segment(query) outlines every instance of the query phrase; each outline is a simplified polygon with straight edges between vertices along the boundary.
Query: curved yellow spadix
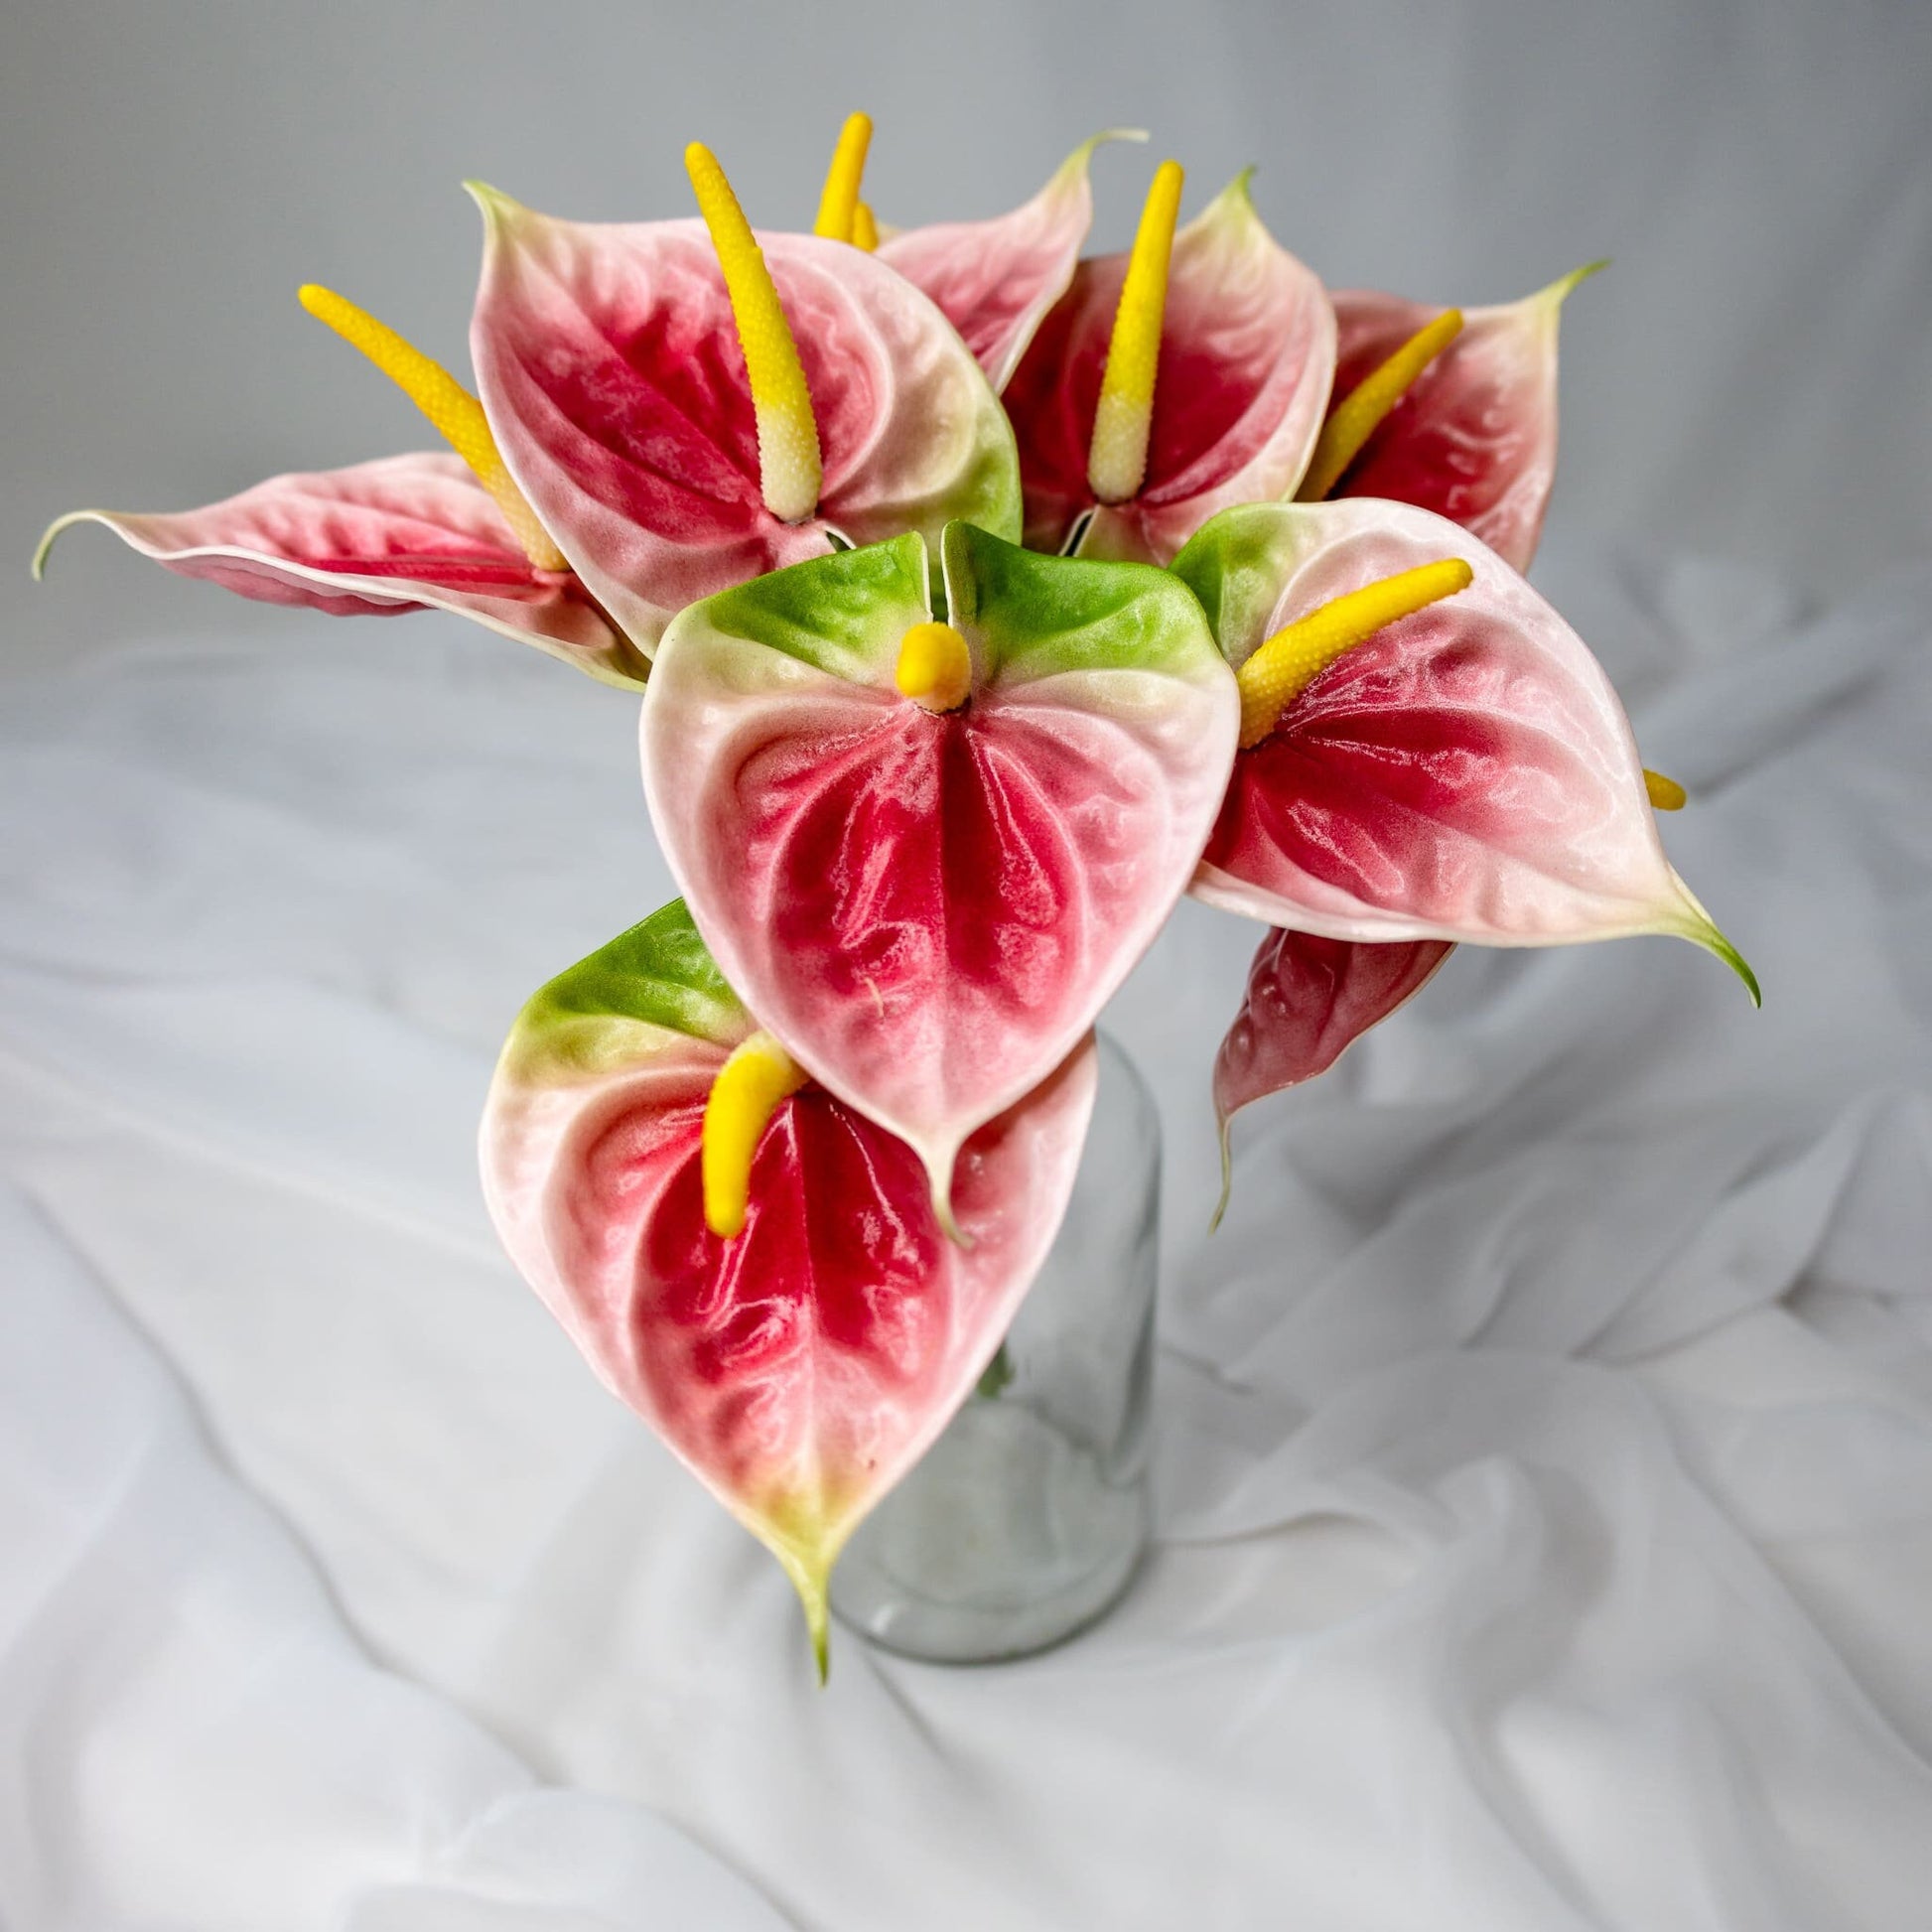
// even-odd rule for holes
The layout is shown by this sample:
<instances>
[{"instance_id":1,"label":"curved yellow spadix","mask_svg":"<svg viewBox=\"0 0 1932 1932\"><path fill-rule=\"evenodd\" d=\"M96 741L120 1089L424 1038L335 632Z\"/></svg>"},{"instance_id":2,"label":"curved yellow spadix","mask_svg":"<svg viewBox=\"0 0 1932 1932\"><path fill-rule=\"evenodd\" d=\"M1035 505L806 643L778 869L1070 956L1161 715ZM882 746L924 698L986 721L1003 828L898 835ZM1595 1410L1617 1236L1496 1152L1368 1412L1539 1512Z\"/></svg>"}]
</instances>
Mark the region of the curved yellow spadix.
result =
<instances>
[{"instance_id":1,"label":"curved yellow spadix","mask_svg":"<svg viewBox=\"0 0 1932 1932\"><path fill-rule=\"evenodd\" d=\"M1242 707L1240 748L1249 749L1275 729L1285 708L1328 665L1382 628L1469 586L1473 573L1466 560L1451 558L1419 566L1331 600L1271 635L1239 668L1237 675Z\"/></svg>"},{"instance_id":2,"label":"curved yellow spadix","mask_svg":"<svg viewBox=\"0 0 1932 1932\"><path fill-rule=\"evenodd\" d=\"M1645 768L1643 774L1648 799L1654 810L1671 811L1682 809L1687 802L1688 794L1684 786L1664 774Z\"/></svg>"},{"instance_id":3,"label":"curved yellow spadix","mask_svg":"<svg viewBox=\"0 0 1932 1932\"><path fill-rule=\"evenodd\" d=\"M1144 481L1173 236L1184 176L1179 164L1168 159L1158 169L1142 212L1113 325L1090 447L1088 482L1098 499L1109 504L1133 497Z\"/></svg>"},{"instance_id":4,"label":"curved yellow spadix","mask_svg":"<svg viewBox=\"0 0 1932 1932\"><path fill-rule=\"evenodd\" d=\"M397 384L471 469L498 504L531 564L539 570L564 571L570 567L504 466L480 401L443 367L367 312L327 288L309 283L297 291L302 307L337 333Z\"/></svg>"},{"instance_id":5,"label":"curved yellow spadix","mask_svg":"<svg viewBox=\"0 0 1932 1932\"><path fill-rule=\"evenodd\" d=\"M852 244L866 252L876 252L881 239L874 211L866 202L860 200L855 207L851 238Z\"/></svg>"},{"instance_id":6,"label":"curved yellow spadix","mask_svg":"<svg viewBox=\"0 0 1932 1932\"><path fill-rule=\"evenodd\" d=\"M1464 319L1460 310L1450 309L1438 316L1395 350L1338 403L1323 425L1308 470L1296 493L1299 500L1315 502L1326 497L1377 428L1430 363L1460 334Z\"/></svg>"},{"instance_id":7,"label":"curved yellow spadix","mask_svg":"<svg viewBox=\"0 0 1932 1932\"><path fill-rule=\"evenodd\" d=\"M717 160L703 144L694 142L685 149L686 168L722 270L747 369L757 421L762 500L773 515L788 523L801 521L814 513L822 483L821 452L810 397L796 345L768 269L736 197Z\"/></svg>"},{"instance_id":8,"label":"curved yellow spadix","mask_svg":"<svg viewBox=\"0 0 1932 1932\"><path fill-rule=\"evenodd\" d=\"M970 649L961 632L944 621L927 621L911 626L901 639L895 679L899 693L933 713L949 712L964 703L971 690L972 668Z\"/></svg>"},{"instance_id":9,"label":"curved yellow spadix","mask_svg":"<svg viewBox=\"0 0 1932 1932\"><path fill-rule=\"evenodd\" d=\"M862 182L873 126L870 116L860 111L846 117L822 191L813 232L820 237L849 242L856 240L855 225Z\"/></svg>"},{"instance_id":10,"label":"curved yellow spadix","mask_svg":"<svg viewBox=\"0 0 1932 1932\"><path fill-rule=\"evenodd\" d=\"M760 1137L778 1105L809 1078L770 1034L759 1031L740 1044L729 1056L712 1083L702 1124L701 1173L705 1219L712 1232L725 1239L735 1238L743 1229L747 1213L752 1165Z\"/></svg>"}]
</instances>

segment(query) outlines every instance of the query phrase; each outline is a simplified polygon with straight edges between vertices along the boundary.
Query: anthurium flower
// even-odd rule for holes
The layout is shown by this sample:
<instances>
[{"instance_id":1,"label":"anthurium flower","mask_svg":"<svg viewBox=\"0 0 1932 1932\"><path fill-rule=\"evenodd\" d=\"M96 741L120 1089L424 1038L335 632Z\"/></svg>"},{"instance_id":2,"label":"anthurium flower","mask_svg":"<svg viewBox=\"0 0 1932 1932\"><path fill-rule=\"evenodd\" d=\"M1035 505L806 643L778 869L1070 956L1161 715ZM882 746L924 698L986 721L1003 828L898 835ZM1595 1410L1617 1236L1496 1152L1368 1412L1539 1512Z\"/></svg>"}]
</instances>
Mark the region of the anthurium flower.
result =
<instances>
[{"instance_id":1,"label":"anthurium flower","mask_svg":"<svg viewBox=\"0 0 1932 1932\"><path fill-rule=\"evenodd\" d=\"M1198 594L1243 690L1243 748L1192 889L1198 897L1278 926L1361 941L1464 940L1501 945L1551 944L1642 933L1674 933L1711 948L1754 986L1747 968L1666 861L1630 728L1610 684L1578 635L1511 568L1463 528L1411 505L1356 499L1331 503L1253 505L1222 514L1180 554L1173 571Z\"/></svg>"},{"instance_id":2,"label":"anthurium flower","mask_svg":"<svg viewBox=\"0 0 1932 1932\"><path fill-rule=\"evenodd\" d=\"M1093 137L1072 153L1037 195L1018 208L992 219L931 224L897 231L877 242L878 257L927 293L970 346L996 390L1004 390L1043 318L1071 283L1093 215L1089 166L1093 150L1108 139L1145 140L1140 131L1116 130Z\"/></svg>"},{"instance_id":3,"label":"anthurium flower","mask_svg":"<svg viewBox=\"0 0 1932 1932\"><path fill-rule=\"evenodd\" d=\"M928 1168L942 1220L956 1150L1047 1074L1084 1035L1183 891L1225 786L1236 731L1237 690L1194 600L1170 574L1143 566L1041 557L958 522L942 541L945 621L936 621L926 546L913 536L798 565L688 608L662 637L641 719L644 780L658 835L699 927L724 972L788 1050L829 1090L915 1147Z\"/></svg>"},{"instance_id":4,"label":"anthurium flower","mask_svg":"<svg viewBox=\"0 0 1932 1932\"><path fill-rule=\"evenodd\" d=\"M1251 967L1240 1009L1218 1050L1213 1069L1213 1096L1222 1150L1223 1190L1212 1221L1217 1226L1229 1198L1229 1125L1235 1112L1257 1100L1311 1079L1330 1068L1348 1046L1417 994L1453 950L1448 941L1433 939L1383 943L1367 943L1278 928L1265 934Z\"/></svg>"},{"instance_id":5,"label":"anthurium flower","mask_svg":"<svg viewBox=\"0 0 1932 1932\"><path fill-rule=\"evenodd\" d=\"M318 609L331 615L389 615L424 608L448 610L553 654L607 683L639 686L648 666L577 579L504 469L480 403L444 369L364 312L326 289L308 287L302 301L391 375L452 445L455 453L411 454L329 472L277 477L220 502L187 512L142 514L83 509L60 518L46 533L34 563L39 578L55 539L76 521L103 523L138 551L183 576L206 579L253 600Z\"/></svg>"},{"instance_id":6,"label":"anthurium flower","mask_svg":"<svg viewBox=\"0 0 1932 1932\"><path fill-rule=\"evenodd\" d=\"M1270 237L1253 207L1245 174L1175 233L1181 171L1170 161L1158 172L1132 252L1082 262L1067 293L1045 318L1004 395L1018 437L1029 545L1055 551L1076 543L1085 554L1168 562L1202 523L1226 506L1292 493L1306 467L1323 417L1333 367L1335 318L1317 277Z\"/></svg>"},{"instance_id":7,"label":"anthurium flower","mask_svg":"<svg viewBox=\"0 0 1932 1932\"><path fill-rule=\"evenodd\" d=\"M704 219L594 226L549 218L474 183L488 234L471 342L483 399L510 472L575 568L640 650L649 652L672 615L685 605L769 570L915 529L934 541L955 516L1017 536L1021 503L1012 434L986 376L945 317L916 287L862 249L819 236L753 233L714 159L697 144L686 155Z\"/></svg>"},{"instance_id":8,"label":"anthurium flower","mask_svg":"<svg viewBox=\"0 0 1932 1932\"><path fill-rule=\"evenodd\" d=\"M675 901L548 984L524 1008L501 1054L482 1125L482 1169L488 1209L509 1254L607 1385L650 1424L717 1497L773 1551L800 1593L823 1674L828 1574L851 1530L935 1438L992 1358L1063 1216L1093 1101L1096 1055L1085 1040L1039 1086L973 1134L959 1156L953 1202L968 1248L940 1234L917 1154L831 1094L783 1074L783 1060L716 968L682 903ZM721 1138L736 1165L737 1231L714 1230L712 1157Z\"/></svg>"},{"instance_id":9,"label":"anthurium flower","mask_svg":"<svg viewBox=\"0 0 1932 1932\"><path fill-rule=\"evenodd\" d=\"M1537 545L1554 479L1558 434L1557 377L1560 311L1569 293L1603 262L1577 270L1518 303L1468 310L1437 309L1368 290L1333 295L1338 337L1333 404L1300 493L1305 500L1365 495L1413 503L1464 525L1517 570L1527 570Z\"/></svg>"}]
</instances>

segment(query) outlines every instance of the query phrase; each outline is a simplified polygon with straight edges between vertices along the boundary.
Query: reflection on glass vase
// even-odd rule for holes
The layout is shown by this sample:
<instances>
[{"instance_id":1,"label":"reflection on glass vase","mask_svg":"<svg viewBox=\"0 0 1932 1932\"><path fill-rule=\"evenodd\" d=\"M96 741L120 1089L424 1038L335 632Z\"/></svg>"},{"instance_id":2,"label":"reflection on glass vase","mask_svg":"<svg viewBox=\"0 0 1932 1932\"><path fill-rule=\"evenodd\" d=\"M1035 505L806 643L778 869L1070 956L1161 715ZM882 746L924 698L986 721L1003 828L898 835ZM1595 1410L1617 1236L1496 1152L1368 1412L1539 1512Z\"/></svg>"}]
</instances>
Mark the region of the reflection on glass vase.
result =
<instances>
[{"instance_id":1,"label":"reflection on glass vase","mask_svg":"<svg viewBox=\"0 0 1932 1932\"><path fill-rule=\"evenodd\" d=\"M1099 1083L1092 1123L1065 1220L1014 1325L978 1387L925 1455L859 1529L833 1572L831 1605L842 1622L888 1649L932 1662L983 1662L1018 1657L1053 1644L1092 1622L1123 1593L1149 1537L1147 1437L1159 1241L1160 1125L1152 1096L1127 1055L1104 1033L1099 1039Z\"/></svg>"}]
</instances>

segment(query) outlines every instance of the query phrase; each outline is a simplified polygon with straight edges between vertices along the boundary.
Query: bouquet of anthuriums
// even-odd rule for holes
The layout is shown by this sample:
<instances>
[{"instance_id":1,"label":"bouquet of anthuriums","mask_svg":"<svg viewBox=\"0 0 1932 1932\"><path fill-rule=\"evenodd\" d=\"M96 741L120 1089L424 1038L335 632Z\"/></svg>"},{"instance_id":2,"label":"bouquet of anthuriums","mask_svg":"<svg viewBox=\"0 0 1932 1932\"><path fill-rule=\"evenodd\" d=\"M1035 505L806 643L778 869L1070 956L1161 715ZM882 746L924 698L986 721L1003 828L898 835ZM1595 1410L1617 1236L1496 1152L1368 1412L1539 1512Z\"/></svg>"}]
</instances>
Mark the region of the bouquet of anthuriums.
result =
<instances>
[{"instance_id":1,"label":"bouquet of anthuriums","mask_svg":"<svg viewBox=\"0 0 1932 1932\"><path fill-rule=\"evenodd\" d=\"M1262 226L1243 176L1179 227L1180 168L1158 168L1130 254L1087 260L1090 141L1023 207L989 220L891 231L860 199L870 122L855 114L840 137L813 234L754 233L711 153L686 152L701 218L595 226L553 219L477 186L487 237L471 341L478 394L342 296L305 287L303 304L398 382L454 449L282 478L189 513L91 516L167 567L257 598L350 616L435 608L466 616L641 697L644 795L682 896L539 990L512 1028L482 1127L486 1200L509 1253L602 1376L775 1554L802 1596L822 1669L829 1569L860 1518L928 1447L992 1358L1064 1214L1093 1100L1095 1019L1185 891L1266 928L1212 1076L1224 1147L1234 1110L1314 1074L1424 984L1455 942L1518 946L1672 932L1749 971L1670 867L1652 813L1683 793L1642 766L1620 702L1583 641L1525 581L1554 473L1558 311L1583 270L1514 305L1464 312L1328 290Z\"/></svg>"}]
</instances>

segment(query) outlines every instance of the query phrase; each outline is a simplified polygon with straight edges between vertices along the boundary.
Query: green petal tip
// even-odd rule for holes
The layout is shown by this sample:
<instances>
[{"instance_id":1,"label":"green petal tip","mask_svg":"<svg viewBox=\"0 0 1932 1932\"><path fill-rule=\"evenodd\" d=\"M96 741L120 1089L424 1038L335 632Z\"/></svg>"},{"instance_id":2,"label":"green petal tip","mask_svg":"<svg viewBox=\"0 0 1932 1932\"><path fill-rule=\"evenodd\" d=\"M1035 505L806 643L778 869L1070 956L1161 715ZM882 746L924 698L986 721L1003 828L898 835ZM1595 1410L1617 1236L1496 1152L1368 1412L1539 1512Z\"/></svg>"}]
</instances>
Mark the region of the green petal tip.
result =
<instances>
[{"instance_id":1,"label":"green petal tip","mask_svg":"<svg viewBox=\"0 0 1932 1932\"><path fill-rule=\"evenodd\" d=\"M99 513L87 510L78 510L63 515L50 524L40 539L32 558L30 567L32 579L36 584L44 581L47 561L58 538L74 523L92 518Z\"/></svg>"},{"instance_id":2,"label":"green petal tip","mask_svg":"<svg viewBox=\"0 0 1932 1932\"><path fill-rule=\"evenodd\" d=\"M1714 923L1689 934L1695 941L1731 968L1745 987L1755 1009L1761 1009L1762 999L1759 983L1750 965Z\"/></svg>"},{"instance_id":3,"label":"green petal tip","mask_svg":"<svg viewBox=\"0 0 1932 1932\"><path fill-rule=\"evenodd\" d=\"M793 1551L774 1544L772 1548L794 1588L804 1613L813 1658L816 1681L822 1690L829 1678L829 1563L810 1563Z\"/></svg>"},{"instance_id":4,"label":"green petal tip","mask_svg":"<svg viewBox=\"0 0 1932 1932\"><path fill-rule=\"evenodd\" d=\"M1580 267L1559 278L1540 293L1554 307L1560 307L1572 292L1584 282L1611 265L1611 259L1606 257L1594 260Z\"/></svg>"},{"instance_id":5,"label":"green petal tip","mask_svg":"<svg viewBox=\"0 0 1932 1932\"><path fill-rule=\"evenodd\" d=\"M1221 1173L1221 1189L1207 1228L1209 1237L1217 1232L1230 1202L1232 1178L1230 1138L1231 1120L1223 1116L1219 1121L1219 1146Z\"/></svg>"},{"instance_id":6,"label":"green petal tip","mask_svg":"<svg viewBox=\"0 0 1932 1932\"><path fill-rule=\"evenodd\" d=\"M486 226L493 228L496 224L512 215L526 211L523 205L480 179L471 178L463 181L462 186L476 204L484 218Z\"/></svg>"}]
</instances>

